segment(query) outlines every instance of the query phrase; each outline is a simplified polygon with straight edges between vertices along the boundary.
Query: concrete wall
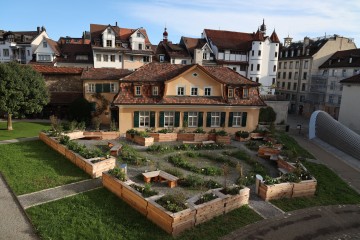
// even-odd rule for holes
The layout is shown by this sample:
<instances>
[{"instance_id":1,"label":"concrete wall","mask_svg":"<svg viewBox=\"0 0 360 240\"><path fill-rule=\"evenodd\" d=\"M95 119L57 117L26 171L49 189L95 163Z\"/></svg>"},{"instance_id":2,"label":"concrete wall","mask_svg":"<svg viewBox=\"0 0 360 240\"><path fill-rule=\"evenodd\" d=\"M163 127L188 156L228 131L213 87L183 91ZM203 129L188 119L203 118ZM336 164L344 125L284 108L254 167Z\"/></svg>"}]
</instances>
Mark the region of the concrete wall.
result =
<instances>
[{"instance_id":1,"label":"concrete wall","mask_svg":"<svg viewBox=\"0 0 360 240\"><path fill-rule=\"evenodd\" d=\"M280 123L283 119L285 122L286 123L288 115L289 101L265 101L265 103L269 106L273 108L276 113L276 119L275 124Z\"/></svg>"},{"instance_id":2,"label":"concrete wall","mask_svg":"<svg viewBox=\"0 0 360 240\"><path fill-rule=\"evenodd\" d=\"M360 91L360 84L344 84L343 87L342 99L340 107L339 119L339 123L340 122L352 130L360 134L360 104L356 104L358 100Z\"/></svg>"}]
</instances>

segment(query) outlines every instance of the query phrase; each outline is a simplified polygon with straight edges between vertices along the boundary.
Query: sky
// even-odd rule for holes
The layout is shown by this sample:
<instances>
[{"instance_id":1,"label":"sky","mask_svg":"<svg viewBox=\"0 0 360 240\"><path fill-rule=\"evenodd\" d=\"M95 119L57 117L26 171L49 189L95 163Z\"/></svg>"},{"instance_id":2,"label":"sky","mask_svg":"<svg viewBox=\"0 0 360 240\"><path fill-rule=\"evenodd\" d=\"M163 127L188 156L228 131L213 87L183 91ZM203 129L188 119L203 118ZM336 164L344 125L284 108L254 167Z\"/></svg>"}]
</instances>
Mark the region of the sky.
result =
<instances>
[{"instance_id":1,"label":"sky","mask_svg":"<svg viewBox=\"0 0 360 240\"><path fill-rule=\"evenodd\" d=\"M15 7L13 1L2 1L2 9L8 9L8 11L1 11L0 18L0 29L16 31L35 31L37 26L45 26L50 39L57 40L62 36L81 37L83 31L89 31L91 23L95 24L114 25L116 21L120 27L135 29L141 27L146 29L152 44L158 44L162 39L162 34L166 25L169 36L169 40L177 44L182 36L193 37L201 37L201 33L205 28L210 29L235 31L251 33L256 31L264 19L267 27L267 35L271 35L274 28L281 41L289 35L295 41L300 41L306 36L312 38L322 37L335 34L354 39L358 48L360 44L360 0L304 0L300 1L276 0L182 0L175 1L169 0L105 0L101 1L67 0L55 1L35 0L31 1L25 0L17 0Z\"/></svg>"}]
</instances>

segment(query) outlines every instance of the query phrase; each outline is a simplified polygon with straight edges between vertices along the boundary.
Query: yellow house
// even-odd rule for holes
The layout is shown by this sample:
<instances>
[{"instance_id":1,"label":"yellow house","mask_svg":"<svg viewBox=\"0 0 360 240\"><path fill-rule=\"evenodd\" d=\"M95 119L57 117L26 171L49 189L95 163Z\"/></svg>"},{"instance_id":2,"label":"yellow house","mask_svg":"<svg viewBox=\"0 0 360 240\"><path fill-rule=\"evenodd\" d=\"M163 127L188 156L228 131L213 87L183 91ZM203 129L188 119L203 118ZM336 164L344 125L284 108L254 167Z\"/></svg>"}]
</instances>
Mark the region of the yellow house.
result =
<instances>
[{"instance_id":1,"label":"yellow house","mask_svg":"<svg viewBox=\"0 0 360 240\"><path fill-rule=\"evenodd\" d=\"M259 96L258 88L259 84L250 80L245 77L226 67L215 66L181 65L162 63L150 63L140 68L133 73L120 79L119 92L114 98L113 105L118 107L119 115L119 130L122 135L129 129L145 130L153 127L156 131L165 128L174 128L178 130L185 128L189 132L201 127L206 131L223 129L232 134L239 130L248 131L254 130L258 124L259 109L266 105Z\"/></svg>"},{"instance_id":2,"label":"yellow house","mask_svg":"<svg viewBox=\"0 0 360 240\"><path fill-rule=\"evenodd\" d=\"M83 86L84 98L90 102L92 106L92 116L100 118L102 124L109 125L112 120L117 119L117 112L113 112L111 109L111 104L115 96L118 92L119 88L119 79L133 72L125 69L103 68L90 68L84 70L82 74L81 78L83 82Z\"/></svg>"}]
</instances>

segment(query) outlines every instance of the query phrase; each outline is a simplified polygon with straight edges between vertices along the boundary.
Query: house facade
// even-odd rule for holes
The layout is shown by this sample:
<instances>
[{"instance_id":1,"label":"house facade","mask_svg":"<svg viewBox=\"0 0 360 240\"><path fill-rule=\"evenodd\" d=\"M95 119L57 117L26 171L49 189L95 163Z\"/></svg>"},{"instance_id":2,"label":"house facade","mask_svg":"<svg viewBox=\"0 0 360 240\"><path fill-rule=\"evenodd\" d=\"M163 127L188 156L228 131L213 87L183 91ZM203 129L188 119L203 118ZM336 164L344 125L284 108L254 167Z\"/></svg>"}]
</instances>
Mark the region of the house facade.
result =
<instances>
[{"instance_id":1,"label":"house facade","mask_svg":"<svg viewBox=\"0 0 360 240\"><path fill-rule=\"evenodd\" d=\"M91 42L95 68L114 68L134 70L152 61L153 53L150 42L145 29L141 28L135 29L120 28L117 24L115 26L107 25L91 24L90 26Z\"/></svg>"},{"instance_id":2,"label":"house facade","mask_svg":"<svg viewBox=\"0 0 360 240\"><path fill-rule=\"evenodd\" d=\"M60 50L58 45L57 42L56 42L51 39L45 37L44 36L42 40L34 52L35 58L34 60L38 63L53 63L53 66L56 60L60 55Z\"/></svg>"},{"instance_id":3,"label":"house facade","mask_svg":"<svg viewBox=\"0 0 360 240\"><path fill-rule=\"evenodd\" d=\"M358 99L360 88L360 75L357 74L353 76L342 80L339 82L343 85L342 98L340 106L339 121L346 126L360 135L360 105L355 103L359 100Z\"/></svg>"},{"instance_id":4,"label":"house facade","mask_svg":"<svg viewBox=\"0 0 360 240\"><path fill-rule=\"evenodd\" d=\"M319 89L319 83L324 81L323 77L319 74L319 67L334 53L341 50L355 49L356 47L352 39L341 37L336 35L312 39L305 37L303 41L293 42L291 37L284 38L284 43L280 50L280 54L279 58L276 90L277 94L284 95L290 102L290 112L303 112L306 116L310 116L313 111L317 110L320 103L324 102L324 98L320 93L324 90Z\"/></svg>"},{"instance_id":5,"label":"house facade","mask_svg":"<svg viewBox=\"0 0 360 240\"><path fill-rule=\"evenodd\" d=\"M6 62L15 61L20 63L25 64L29 63L33 58L34 50L40 45L44 38L48 38L45 27L37 27L37 31L0 31L0 62Z\"/></svg>"},{"instance_id":6,"label":"house facade","mask_svg":"<svg viewBox=\"0 0 360 240\"><path fill-rule=\"evenodd\" d=\"M219 65L228 67L248 78L261 84L260 89L260 94L264 95L269 94L274 94L277 70L278 56L280 41L274 29L273 33L269 36L266 36L266 27L263 21L263 23L257 31L256 33L248 33L228 31L218 30L204 29L202 36L206 41L211 49L217 64Z\"/></svg>"},{"instance_id":7,"label":"house facade","mask_svg":"<svg viewBox=\"0 0 360 240\"><path fill-rule=\"evenodd\" d=\"M217 66L213 67L196 65L187 65L163 63L152 63L142 67L126 77L120 79L119 93L114 97L113 105L118 108L119 131L123 134L128 130L134 128L140 130L151 128L158 130L165 128L185 129L187 131L192 131L201 126L206 131L213 129L219 130L223 129L230 133L234 133L239 130L250 131L254 130L258 123L259 109L265 105L259 96L258 91L259 84L244 77L229 68Z\"/></svg>"},{"instance_id":8,"label":"house facade","mask_svg":"<svg viewBox=\"0 0 360 240\"><path fill-rule=\"evenodd\" d=\"M202 38L197 38L181 37L180 44L182 47L183 45L191 57L192 58L192 62L193 64L206 65L216 65L213 52L206 40Z\"/></svg>"},{"instance_id":9,"label":"house facade","mask_svg":"<svg viewBox=\"0 0 360 240\"><path fill-rule=\"evenodd\" d=\"M116 120L118 112L111 109L111 104L115 96L119 90L119 79L128 75L133 72L129 70L124 69L104 68L91 68L87 69L84 69L81 78L83 86L83 92L84 98L90 102L92 106L92 116L100 118L102 124L106 125L110 124L112 120Z\"/></svg>"}]
</instances>

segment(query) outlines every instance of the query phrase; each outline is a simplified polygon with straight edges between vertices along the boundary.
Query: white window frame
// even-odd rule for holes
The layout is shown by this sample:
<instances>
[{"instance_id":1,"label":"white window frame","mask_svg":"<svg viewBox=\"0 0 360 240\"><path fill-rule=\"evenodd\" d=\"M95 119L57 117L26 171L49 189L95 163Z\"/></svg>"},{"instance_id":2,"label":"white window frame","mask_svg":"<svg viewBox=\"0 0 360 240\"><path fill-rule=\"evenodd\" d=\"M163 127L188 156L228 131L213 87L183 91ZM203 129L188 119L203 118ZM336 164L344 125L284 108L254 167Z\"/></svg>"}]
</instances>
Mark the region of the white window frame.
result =
<instances>
[{"instance_id":1,"label":"white window frame","mask_svg":"<svg viewBox=\"0 0 360 240\"><path fill-rule=\"evenodd\" d=\"M165 111L164 114L164 127L174 127L175 119L175 112L171 111Z\"/></svg>"},{"instance_id":2,"label":"white window frame","mask_svg":"<svg viewBox=\"0 0 360 240\"><path fill-rule=\"evenodd\" d=\"M243 98L249 98L249 89L247 88L243 88Z\"/></svg>"},{"instance_id":3,"label":"white window frame","mask_svg":"<svg viewBox=\"0 0 360 240\"><path fill-rule=\"evenodd\" d=\"M103 55L103 60L104 62L108 62L109 58L108 55L104 54Z\"/></svg>"},{"instance_id":4,"label":"white window frame","mask_svg":"<svg viewBox=\"0 0 360 240\"><path fill-rule=\"evenodd\" d=\"M47 42L45 40L43 43L43 48L47 48Z\"/></svg>"},{"instance_id":5,"label":"white window frame","mask_svg":"<svg viewBox=\"0 0 360 240\"><path fill-rule=\"evenodd\" d=\"M241 126L242 122L242 112L233 112L233 117L232 126L235 127L241 127L242 125Z\"/></svg>"},{"instance_id":6,"label":"white window frame","mask_svg":"<svg viewBox=\"0 0 360 240\"><path fill-rule=\"evenodd\" d=\"M198 96L199 90L198 92L198 87L191 87L191 96Z\"/></svg>"},{"instance_id":7,"label":"white window frame","mask_svg":"<svg viewBox=\"0 0 360 240\"><path fill-rule=\"evenodd\" d=\"M111 62L115 62L116 60L116 55L112 54L111 56L110 54L110 60Z\"/></svg>"},{"instance_id":8,"label":"white window frame","mask_svg":"<svg viewBox=\"0 0 360 240\"><path fill-rule=\"evenodd\" d=\"M165 60L165 56L163 55L159 55L159 60L160 62L164 62Z\"/></svg>"},{"instance_id":9,"label":"white window frame","mask_svg":"<svg viewBox=\"0 0 360 240\"><path fill-rule=\"evenodd\" d=\"M185 96L185 86L178 86L177 89L177 96Z\"/></svg>"},{"instance_id":10,"label":"white window frame","mask_svg":"<svg viewBox=\"0 0 360 240\"><path fill-rule=\"evenodd\" d=\"M139 127L141 128L145 128L150 127L150 111L139 111Z\"/></svg>"},{"instance_id":11,"label":"white window frame","mask_svg":"<svg viewBox=\"0 0 360 240\"><path fill-rule=\"evenodd\" d=\"M51 56L49 55L38 55L38 61L44 62L51 61Z\"/></svg>"},{"instance_id":12,"label":"white window frame","mask_svg":"<svg viewBox=\"0 0 360 240\"><path fill-rule=\"evenodd\" d=\"M96 92L96 88L95 83L88 83L87 86L87 92L90 93L95 93Z\"/></svg>"},{"instance_id":13,"label":"white window frame","mask_svg":"<svg viewBox=\"0 0 360 240\"><path fill-rule=\"evenodd\" d=\"M204 87L204 96L211 96L212 92L212 88L210 87Z\"/></svg>"},{"instance_id":14,"label":"white window frame","mask_svg":"<svg viewBox=\"0 0 360 240\"><path fill-rule=\"evenodd\" d=\"M134 92L135 96L141 96L141 86L135 86L134 89L135 87Z\"/></svg>"},{"instance_id":15,"label":"white window frame","mask_svg":"<svg viewBox=\"0 0 360 240\"><path fill-rule=\"evenodd\" d=\"M188 112L188 127L198 127L198 112Z\"/></svg>"},{"instance_id":16,"label":"white window frame","mask_svg":"<svg viewBox=\"0 0 360 240\"><path fill-rule=\"evenodd\" d=\"M152 89L152 95L154 96L158 96L159 94L159 87L157 86L153 86Z\"/></svg>"},{"instance_id":17,"label":"white window frame","mask_svg":"<svg viewBox=\"0 0 360 240\"><path fill-rule=\"evenodd\" d=\"M211 127L220 127L221 117L221 112L211 112Z\"/></svg>"},{"instance_id":18,"label":"white window frame","mask_svg":"<svg viewBox=\"0 0 360 240\"><path fill-rule=\"evenodd\" d=\"M203 54L203 60L207 60L208 59L207 56L208 55L205 51Z\"/></svg>"}]
</instances>

